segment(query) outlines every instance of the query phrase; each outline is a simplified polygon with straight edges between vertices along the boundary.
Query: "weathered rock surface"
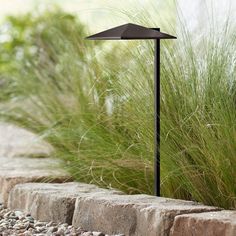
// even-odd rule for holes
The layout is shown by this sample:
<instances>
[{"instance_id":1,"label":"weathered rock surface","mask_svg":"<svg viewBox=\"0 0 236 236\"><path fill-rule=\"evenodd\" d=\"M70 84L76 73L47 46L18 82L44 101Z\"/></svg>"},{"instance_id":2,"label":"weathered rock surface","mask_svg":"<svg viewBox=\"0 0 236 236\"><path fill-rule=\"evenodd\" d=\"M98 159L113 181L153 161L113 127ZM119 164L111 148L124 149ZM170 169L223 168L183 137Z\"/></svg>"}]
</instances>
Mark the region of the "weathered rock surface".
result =
<instances>
[{"instance_id":1,"label":"weathered rock surface","mask_svg":"<svg viewBox=\"0 0 236 236\"><path fill-rule=\"evenodd\" d=\"M175 216L186 213L212 211L217 209L215 208L197 204L193 202L163 198L146 195L123 195L119 196L115 195L111 195L107 196L84 196L77 198L75 208L73 219L73 225L82 227L85 229L91 229L95 231L101 231L110 234L123 233L127 236L165 236L169 235L171 226L172 226Z\"/></svg>"},{"instance_id":2,"label":"weathered rock surface","mask_svg":"<svg viewBox=\"0 0 236 236\"><path fill-rule=\"evenodd\" d=\"M35 183L21 184L14 187L10 194L8 207L11 209L15 209L22 210L26 212L30 212L32 216L39 220L46 221L63 222L71 224L74 211L76 198L83 196L95 196L117 194L122 194L121 192L113 190L101 189L94 185L88 184L79 183L71 182L72 183L57 184Z\"/></svg>"},{"instance_id":3,"label":"weathered rock surface","mask_svg":"<svg viewBox=\"0 0 236 236\"><path fill-rule=\"evenodd\" d=\"M17 184L31 182L54 182L59 183L71 181L70 176L64 171L60 169L60 161L50 158L22 158L24 157L16 158L12 158L6 157L4 158L0 158L0 191L3 203L7 206L8 197L10 190Z\"/></svg>"},{"instance_id":4,"label":"weathered rock surface","mask_svg":"<svg viewBox=\"0 0 236 236\"><path fill-rule=\"evenodd\" d=\"M38 136L24 129L15 126L10 124L0 122L0 157L27 156L33 156L31 155L38 156L47 156L51 153L52 149L52 147L48 144L47 143L42 141Z\"/></svg>"},{"instance_id":5,"label":"weathered rock surface","mask_svg":"<svg viewBox=\"0 0 236 236\"><path fill-rule=\"evenodd\" d=\"M236 236L236 211L219 211L217 212L212 212L196 214L188 214L177 216L174 221L174 224L171 230L171 236L183 236L187 235L196 236Z\"/></svg>"}]
</instances>

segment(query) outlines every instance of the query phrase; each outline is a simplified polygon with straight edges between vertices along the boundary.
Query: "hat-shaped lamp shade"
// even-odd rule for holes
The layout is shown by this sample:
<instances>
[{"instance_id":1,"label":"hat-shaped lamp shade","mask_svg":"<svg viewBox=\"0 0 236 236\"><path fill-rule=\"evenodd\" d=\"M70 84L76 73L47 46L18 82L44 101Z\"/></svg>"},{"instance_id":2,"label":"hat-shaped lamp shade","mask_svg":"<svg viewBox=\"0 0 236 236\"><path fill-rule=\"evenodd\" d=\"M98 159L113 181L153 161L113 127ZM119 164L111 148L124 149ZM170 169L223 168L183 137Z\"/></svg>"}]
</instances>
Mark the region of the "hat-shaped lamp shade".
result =
<instances>
[{"instance_id":1,"label":"hat-shaped lamp shade","mask_svg":"<svg viewBox=\"0 0 236 236\"><path fill-rule=\"evenodd\" d=\"M177 37L163 33L152 28L147 28L139 25L128 23L102 32L92 35L86 38L86 39L97 40L127 40L156 39L174 39Z\"/></svg>"},{"instance_id":2,"label":"hat-shaped lamp shade","mask_svg":"<svg viewBox=\"0 0 236 236\"><path fill-rule=\"evenodd\" d=\"M155 49L154 72L154 76L155 102L154 100L155 106L155 121L154 125L155 131L154 162L154 177L155 181L154 186L154 191L156 196L160 196L160 39L176 39L176 37L165 33L160 32L160 28L147 28L139 25L128 23L130 24L125 24L93 35L86 38L92 40L149 40L151 39L155 41Z\"/></svg>"}]
</instances>

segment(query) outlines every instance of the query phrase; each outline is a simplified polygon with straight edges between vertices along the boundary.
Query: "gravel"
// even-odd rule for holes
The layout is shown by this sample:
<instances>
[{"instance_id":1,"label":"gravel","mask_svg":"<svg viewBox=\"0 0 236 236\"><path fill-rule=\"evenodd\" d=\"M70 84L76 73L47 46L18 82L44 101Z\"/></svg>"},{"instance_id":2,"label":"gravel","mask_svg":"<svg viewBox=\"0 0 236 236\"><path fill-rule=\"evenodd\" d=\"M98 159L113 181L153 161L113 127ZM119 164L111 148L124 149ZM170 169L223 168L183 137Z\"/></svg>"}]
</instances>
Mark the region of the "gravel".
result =
<instances>
[{"instance_id":1,"label":"gravel","mask_svg":"<svg viewBox=\"0 0 236 236\"><path fill-rule=\"evenodd\" d=\"M26 214L20 211L12 211L3 207L3 206L0 202L0 236L35 236L33 235L42 236L98 236L111 236L111 235L107 235L100 232L89 231L85 231L81 228L76 228L72 226L65 223L43 222L35 220L30 214ZM126 236L122 234L112 235L112 236Z\"/></svg>"}]
</instances>

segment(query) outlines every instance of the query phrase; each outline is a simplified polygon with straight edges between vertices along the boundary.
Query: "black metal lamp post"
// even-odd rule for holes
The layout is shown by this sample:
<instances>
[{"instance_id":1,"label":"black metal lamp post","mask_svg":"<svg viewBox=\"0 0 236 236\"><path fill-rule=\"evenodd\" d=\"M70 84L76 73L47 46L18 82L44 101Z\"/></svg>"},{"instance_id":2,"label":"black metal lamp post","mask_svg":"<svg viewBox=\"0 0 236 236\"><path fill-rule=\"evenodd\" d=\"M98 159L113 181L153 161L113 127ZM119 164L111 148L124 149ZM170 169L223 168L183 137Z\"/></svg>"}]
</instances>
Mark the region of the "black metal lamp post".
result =
<instances>
[{"instance_id":1,"label":"black metal lamp post","mask_svg":"<svg viewBox=\"0 0 236 236\"><path fill-rule=\"evenodd\" d=\"M102 32L96 34L88 37L85 39L96 40L147 40L153 39L155 42L155 60L154 65L155 71L154 75L155 91L155 102L154 100L155 108L155 151L154 162L155 184L155 195L160 197L160 39L176 39L176 37L160 32L160 28L148 28L138 25L129 23L129 24L122 25Z\"/></svg>"}]
</instances>

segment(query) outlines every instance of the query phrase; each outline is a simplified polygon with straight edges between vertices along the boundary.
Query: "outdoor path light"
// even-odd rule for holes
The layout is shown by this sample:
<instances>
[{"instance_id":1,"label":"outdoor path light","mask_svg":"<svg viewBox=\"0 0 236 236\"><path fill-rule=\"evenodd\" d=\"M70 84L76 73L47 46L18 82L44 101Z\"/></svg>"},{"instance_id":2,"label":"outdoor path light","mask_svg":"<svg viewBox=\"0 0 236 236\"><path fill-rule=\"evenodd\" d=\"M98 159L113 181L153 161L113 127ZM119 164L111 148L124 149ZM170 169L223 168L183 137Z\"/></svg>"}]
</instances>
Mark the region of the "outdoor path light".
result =
<instances>
[{"instance_id":1,"label":"outdoor path light","mask_svg":"<svg viewBox=\"0 0 236 236\"><path fill-rule=\"evenodd\" d=\"M85 39L96 40L148 40L153 39L155 42L155 58L154 65L155 73L154 71L155 97L155 102L154 100L155 108L155 148L154 165L155 181L154 190L156 196L160 196L160 39L176 39L176 37L160 32L160 28L148 28L138 25L129 23L129 24L122 25L102 32L96 34L88 37Z\"/></svg>"}]
</instances>

